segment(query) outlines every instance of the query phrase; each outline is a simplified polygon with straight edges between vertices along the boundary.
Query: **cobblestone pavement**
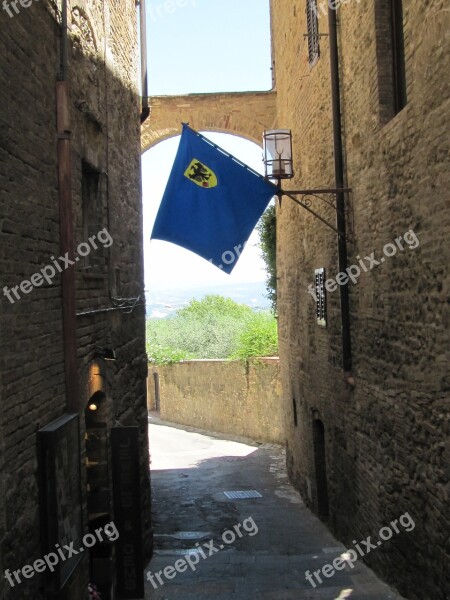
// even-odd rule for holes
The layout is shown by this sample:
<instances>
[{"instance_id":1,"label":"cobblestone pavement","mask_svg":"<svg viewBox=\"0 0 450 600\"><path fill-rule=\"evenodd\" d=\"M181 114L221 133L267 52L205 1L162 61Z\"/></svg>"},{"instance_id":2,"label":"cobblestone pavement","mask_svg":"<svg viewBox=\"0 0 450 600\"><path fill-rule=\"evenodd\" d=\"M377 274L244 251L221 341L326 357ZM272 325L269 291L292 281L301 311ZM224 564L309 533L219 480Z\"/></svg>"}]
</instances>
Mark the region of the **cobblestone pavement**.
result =
<instances>
[{"instance_id":1,"label":"cobblestone pavement","mask_svg":"<svg viewBox=\"0 0 450 600\"><path fill-rule=\"evenodd\" d=\"M240 440L162 422L152 413L149 424L150 435L155 543L154 557L147 567L146 600L225 600L229 599L250 600L401 600L400 596L383 583L359 560L352 569L346 562L344 569L327 578L321 575L322 585L315 580L315 588L305 578L305 571L314 572L341 555L346 550L329 532L323 523L305 507L300 497L287 480L284 451L280 446ZM248 498L229 498L224 492L256 491L260 496ZM233 528L240 524L239 533Z\"/></svg>"}]
</instances>

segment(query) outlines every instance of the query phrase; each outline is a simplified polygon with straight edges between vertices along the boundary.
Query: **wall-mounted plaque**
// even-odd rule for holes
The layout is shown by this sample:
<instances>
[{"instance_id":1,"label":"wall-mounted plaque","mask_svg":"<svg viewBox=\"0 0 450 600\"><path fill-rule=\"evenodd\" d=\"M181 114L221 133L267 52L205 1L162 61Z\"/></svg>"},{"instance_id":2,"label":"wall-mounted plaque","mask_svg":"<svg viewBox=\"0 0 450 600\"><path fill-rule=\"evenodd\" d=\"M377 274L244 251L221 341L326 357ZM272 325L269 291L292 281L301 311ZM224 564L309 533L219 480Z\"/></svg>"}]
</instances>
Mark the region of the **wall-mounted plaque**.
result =
<instances>
[{"instance_id":1,"label":"wall-mounted plaque","mask_svg":"<svg viewBox=\"0 0 450 600\"><path fill-rule=\"evenodd\" d=\"M61 591L83 557L81 552L83 535L82 522L80 471L80 455L79 422L77 414L66 414L39 430L37 438L38 444L38 459L42 540L42 556L52 553L58 554L59 547L67 559L63 560L60 554L58 562L54 567L54 572L46 570L46 586L49 593L57 593ZM71 546L79 553L69 558L68 552L64 550L64 545Z\"/></svg>"}]
</instances>

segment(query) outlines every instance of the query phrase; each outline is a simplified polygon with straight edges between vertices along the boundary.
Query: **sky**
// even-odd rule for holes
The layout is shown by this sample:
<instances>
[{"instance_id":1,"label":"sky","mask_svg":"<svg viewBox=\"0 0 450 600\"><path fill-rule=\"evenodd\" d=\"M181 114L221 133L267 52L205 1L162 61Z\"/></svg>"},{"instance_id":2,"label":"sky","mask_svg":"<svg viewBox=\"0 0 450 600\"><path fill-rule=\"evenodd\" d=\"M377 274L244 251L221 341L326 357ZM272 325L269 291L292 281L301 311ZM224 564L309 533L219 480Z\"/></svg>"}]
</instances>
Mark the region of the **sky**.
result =
<instances>
[{"instance_id":1,"label":"sky","mask_svg":"<svg viewBox=\"0 0 450 600\"><path fill-rule=\"evenodd\" d=\"M149 86L149 95L269 90L271 86L269 0L167 0L147 0L147 19ZM149 289L260 281L264 281L266 276L258 245L259 238L256 230L252 235L232 274L228 275L189 251L169 243L150 239L153 224L175 156L179 141L179 136L160 143L142 156L144 228L145 288ZM259 172L263 172L262 149L254 143L236 136L203 132L211 140Z\"/></svg>"},{"instance_id":2,"label":"sky","mask_svg":"<svg viewBox=\"0 0 450 600\"><path fill-rule=\"evenodd\" d=\"M147 23L149 78L149 90L151 95L267 90L271 88L271 65L269 0L167 0L147 0ZM168 5L175 5L176 9L170 13L163 8Z\"/></svg>"}]
</instances>

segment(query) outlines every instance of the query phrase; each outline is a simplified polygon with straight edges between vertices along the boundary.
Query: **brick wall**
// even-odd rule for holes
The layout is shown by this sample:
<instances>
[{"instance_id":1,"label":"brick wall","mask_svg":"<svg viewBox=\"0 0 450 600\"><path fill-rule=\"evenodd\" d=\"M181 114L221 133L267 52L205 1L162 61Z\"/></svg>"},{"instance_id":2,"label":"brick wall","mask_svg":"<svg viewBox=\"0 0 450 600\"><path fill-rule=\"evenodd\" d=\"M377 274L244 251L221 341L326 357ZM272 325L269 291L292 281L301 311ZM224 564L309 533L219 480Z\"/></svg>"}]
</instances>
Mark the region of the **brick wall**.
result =
<instances>
[{"instance_id":1,"label":"brick wall","mask_svg":"<svg viewBox=\"0 0 450 600\"><path fill-rule=\"evenodd\" d=\"M414 532L397 536L367 557L367 562L409 598L445 598L445 537L449 524L446 506L446 415L449 403L445 309L448 292L444 270L448 259L448 169L449 55L448 12L441 1L426 3L404 2L404 19L408 105L394 118L390 106L385 57L389 44L384 32L380 2L348 1L338 11L346 181L353 191L347 203L349 266L375 250L379 256L385 245L412 228L421 242L417 249L399 252L372 272L363 273L356 285L350 284L351 323L355 388L349 388L343 379L339 291L327 294L328 322L326 329L316 325L314 299L307 293L316 268L324 267L329 278L338 274L335 234L301 208L285 199L278 213L278 249L280 358L290 476L310 506L319 512L320 473L316 472L313 439L313 420L324 422L330 528L346 543L372 535L407 510L417 523ZM311 70L308 65L304 0L273 0L273 40L277 87L277 126L293 129L296 179L285 186L294 189L334 185L328 37L320 37L321 58ZM335 221L334 209L314 199L314 207L329 220ZM328 33L327 16L319 17L319 33ZM293 423L296 404L297 424Z\"/></svg>"},{"instance_id":2,"label":"brick wall","mask_svg":"<svg viewBox=\"0 0 450 600\"><path fill-rule=\"evenodd\" d=\"M150 550L150 505L145 378L147 371L144 337L145 308L138 302L132 313L103 311L113 307L110 297L136 298L143 292L142 223L140 191L140 143L136 4L82 0L70 7L69 72L72 137L72 179L75 243L85 242L82 205L82 160L99 171L101 184L100 224L108 229L114 241L110 249L99 250L104 258L95 268L87 268L84 259L76 264L76 304L77 316L77 342L82 459L84 465L84 410L91 393L102 388L111 408L109 424L139 425L141 433L143 508L147 557ZM34 2L12 18L1 10L0 69L0 258L2 286L16 286L59 256L59 217L57 187L55 84L59 68L59 28L50 2ZM36 431L65 412L65 386L60 281L57 276L50 285L45 284L11 304L3 294L0 308L1 432L0 570L17 569L41 556L37 478ZM12 589L2 576L0 598L43 598L42 579L37 575ZM87 559L67 590L67 598L86 598L88 567ZM114 347L118 359L111 364L96 358L96 347ZM83 497L86 502L85 476L83 471Z\"/></svg>"},{"instance_id":3,"label":"brick wall","mask_svg":"<svg viewBox=\"0 0 450 600\"><path fill-rule=\"evenodd\" d=\"M158 374L161 418L173 422L196 427L206 430L247 437L257 440L284 443L281 406L281 383L279 377L279 363L277 358L263 358L246 361L198 360L148 368ZM156 407L154 378L150 376L148 380L148 402L150 411Z\"/></svg>"}]
</instances>

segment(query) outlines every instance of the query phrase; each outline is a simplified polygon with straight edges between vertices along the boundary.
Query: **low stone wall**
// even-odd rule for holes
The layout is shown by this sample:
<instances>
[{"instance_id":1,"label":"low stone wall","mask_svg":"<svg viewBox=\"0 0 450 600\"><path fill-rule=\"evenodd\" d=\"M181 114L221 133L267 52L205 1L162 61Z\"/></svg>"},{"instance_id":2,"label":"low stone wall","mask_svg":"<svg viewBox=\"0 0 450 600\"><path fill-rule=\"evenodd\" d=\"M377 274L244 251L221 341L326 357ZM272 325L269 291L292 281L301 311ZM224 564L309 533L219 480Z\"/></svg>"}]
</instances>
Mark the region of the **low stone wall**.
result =
<instances>
[{"instance_id":1,"label":"low stone wall","mask_svg":"<svg viewBox=\"0 0 450 600\"><path fill-rule=\"evenodd\" d=\"M195 360L161 366L150 365L148 383L148 410L160 409L161 419L173 422L218 432L251 438L255 440L280 443L284 444L284 438L281 401L281 388L278 358L260 358L247 361Z\"/></svg>"}]
</instances>

